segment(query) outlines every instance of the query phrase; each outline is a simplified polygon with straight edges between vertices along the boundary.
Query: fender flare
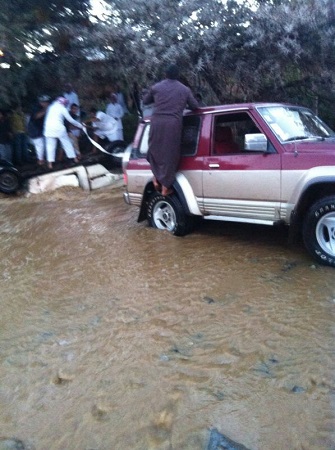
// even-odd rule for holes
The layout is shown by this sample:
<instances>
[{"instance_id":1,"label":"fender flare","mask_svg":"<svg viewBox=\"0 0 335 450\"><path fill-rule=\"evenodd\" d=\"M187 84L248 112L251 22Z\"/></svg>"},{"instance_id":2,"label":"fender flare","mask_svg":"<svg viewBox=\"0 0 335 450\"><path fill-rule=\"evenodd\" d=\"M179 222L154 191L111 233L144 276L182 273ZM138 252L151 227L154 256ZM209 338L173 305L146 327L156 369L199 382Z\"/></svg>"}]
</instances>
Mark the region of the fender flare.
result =
<instances>
[{"instance_id":1,"label":"fender flare","mask_svg":"<svg viewBox=\"0 0 335 450\"><path fill-rule=\"evenodd\" d=\"M188 215L203 216L199 208L197 200L195 196L192 188L186 177L182 173L178 172L175 180L173 184L173 188L184 209L186 214ZM147 203L152 193L155 192L155 189L152 181L149 181L145 187L141 203L139 215L137 221L140 222L146 220L147 216Z\"/></svg>"},{"instance_id":2,"label":"fender flare","mask_svg":"<svg viewBox=\"0 0 335 450\"><path fill-rule=\"evenodd\" d=\"M173 183L173 187L187 214L191 215L202 216L202 214L199 208L197 200L192 188L189 182L183 173L178 172L176 176L175 182Z\"/></svg>"}]
</instances>

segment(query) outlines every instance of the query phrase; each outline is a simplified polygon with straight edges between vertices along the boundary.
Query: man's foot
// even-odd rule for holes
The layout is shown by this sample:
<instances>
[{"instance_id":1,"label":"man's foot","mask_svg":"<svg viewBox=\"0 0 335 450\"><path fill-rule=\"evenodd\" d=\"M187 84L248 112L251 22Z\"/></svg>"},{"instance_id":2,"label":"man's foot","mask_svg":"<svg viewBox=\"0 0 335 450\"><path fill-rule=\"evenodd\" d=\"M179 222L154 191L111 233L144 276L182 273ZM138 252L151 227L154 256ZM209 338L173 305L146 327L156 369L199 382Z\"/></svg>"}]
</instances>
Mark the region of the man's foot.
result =
<instances>
[{"instance_id":1,"label":"man's foot","mask_svg":"<svg viewBox=\"0 0 335 450\"><path fill-rule=\"evenodd\" d=\"M156 191L160 192L162 188L161 184L158 182L156 178L153 178L153 184Z\"/></svg>"},{"instance_id":2,"label":"man's foot","mask_svg":"<svg viewBox=\"0 0 335 450\"><path fill-rule=\"evenodd\" d=\"M164 186L162 188L162 192L161 192L163 196L167 196L173 194L173 192L174 192L172 188L168 188Z\"/></svg>"}]
</instances>

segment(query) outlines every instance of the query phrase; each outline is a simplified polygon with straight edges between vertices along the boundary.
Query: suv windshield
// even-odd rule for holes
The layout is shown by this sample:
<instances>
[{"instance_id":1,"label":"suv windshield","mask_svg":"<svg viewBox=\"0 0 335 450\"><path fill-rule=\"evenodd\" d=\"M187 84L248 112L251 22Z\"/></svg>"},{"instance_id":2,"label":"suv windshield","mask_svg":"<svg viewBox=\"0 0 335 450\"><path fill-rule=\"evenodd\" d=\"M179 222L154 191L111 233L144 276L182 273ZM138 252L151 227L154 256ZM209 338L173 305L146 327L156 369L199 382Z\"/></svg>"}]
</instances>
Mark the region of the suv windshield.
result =
<instances>
[{"instance_id":1,"label":"suv windshield","mask_svg":"<svg viewBox=\"0 0 335 450\"><path fill-rule=\"evenodd\" d=\"M335 133L311 111L305 108L302 108L290 106L271 106L267 107L262 107L256 108L281 142L287 142L297 140L320 138L335 137Z\"/></svg>"}]
</instances>

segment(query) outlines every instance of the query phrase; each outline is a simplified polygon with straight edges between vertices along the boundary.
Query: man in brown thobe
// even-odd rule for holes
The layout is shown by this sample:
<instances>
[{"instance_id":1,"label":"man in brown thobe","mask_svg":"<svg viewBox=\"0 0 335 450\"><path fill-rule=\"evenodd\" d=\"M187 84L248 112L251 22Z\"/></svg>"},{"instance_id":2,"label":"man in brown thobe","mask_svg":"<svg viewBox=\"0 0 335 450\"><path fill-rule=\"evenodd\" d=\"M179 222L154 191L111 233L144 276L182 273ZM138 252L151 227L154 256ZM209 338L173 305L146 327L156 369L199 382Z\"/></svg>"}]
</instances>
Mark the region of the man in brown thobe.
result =
<instances>
[{"instance_id":1,"label":"man in brown thobe","mask_svg":"<svg viewBox=\"0 0 335 450\"><path fill-rule=\"evenodd\" d=\"M178 76L178 70L177 66L173 65L166 70L166 79L152 86L143 99L144 104L154 104L154 110L151 120L151 125L149 137L149 148L147 157L154 175L154 185L164 196L169 195L173 192L172 185L174 181L180 158L180 147L181 143L183 111L187 107L193 110L198 108L198 103L189 88L177 80Z\"/></svg>"}]
</instances>

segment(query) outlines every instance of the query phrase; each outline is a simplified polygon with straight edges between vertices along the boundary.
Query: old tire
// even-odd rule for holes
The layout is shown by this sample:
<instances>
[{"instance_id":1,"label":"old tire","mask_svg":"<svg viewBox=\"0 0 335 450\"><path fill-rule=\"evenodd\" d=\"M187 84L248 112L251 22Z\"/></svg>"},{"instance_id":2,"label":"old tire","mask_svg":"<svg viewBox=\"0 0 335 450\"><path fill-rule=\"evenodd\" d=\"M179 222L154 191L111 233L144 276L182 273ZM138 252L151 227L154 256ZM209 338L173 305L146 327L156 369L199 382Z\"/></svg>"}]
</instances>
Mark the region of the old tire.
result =
<instances>
[{"instance_id":1,"label":"old tire","mask_svg":"<svg viewBox=\"0 0 335 450\"><path fill-rule=\"evenodd\" d=\"M184 236L190 231L191 225L191 218L186 215L180 202L176 195L164 196L158 193L154 193L149 199L147 206L147 216L149 225L155 228L168 231L175 236Z\"/></svg>"},{"instance_id":2,"label":"old tire","mask_svg":"<svg viewBox=\"0 0 335 450\"><path fill-rule=\"evenodd\" d=\"M326 265L335 266L335 197L327 197L320 200L311 206L305 218L303 226L303 239L306 247L313 257L317 259L319 263Z\"/></svg>"},{"instance_id":3,"label":"old tire","mask_svg":"<svg viewBox=\"0 0 335 450\"><path fill-rule=\"evenodd\" d=\"M4 170L0 172L0 191L7 194L15 193L19 188L20 184L19 176L14 171L10 170Z\"/></svg>"}]
</instances>

